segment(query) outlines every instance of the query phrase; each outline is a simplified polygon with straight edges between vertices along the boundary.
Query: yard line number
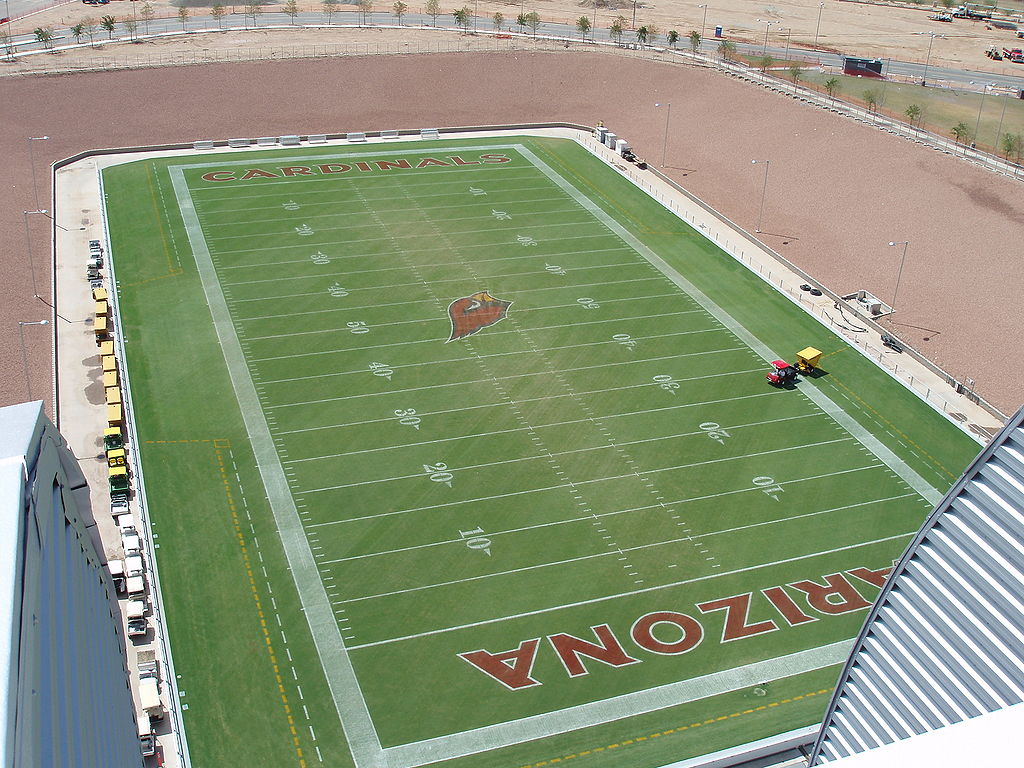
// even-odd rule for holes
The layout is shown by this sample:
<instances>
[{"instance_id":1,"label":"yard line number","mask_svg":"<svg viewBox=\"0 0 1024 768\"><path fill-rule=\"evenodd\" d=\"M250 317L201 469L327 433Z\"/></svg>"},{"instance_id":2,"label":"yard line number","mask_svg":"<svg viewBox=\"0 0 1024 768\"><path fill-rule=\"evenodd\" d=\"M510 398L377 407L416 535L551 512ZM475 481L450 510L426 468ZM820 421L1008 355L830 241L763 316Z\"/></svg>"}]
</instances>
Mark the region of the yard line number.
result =
<instances>
[{"instance_id":1,"label":"yard line number","mask_svg":"<svg viewBox=\"0 0 1024 768\"><path fill-rule=\"evenodd\" d=\"M445 484L450 488L452 487L453 473L448 470L448 466L442 462L438 462L434 464L426 464L422 465L425 473L432 482Z\"/></svg>"},{"instance_id":2,"label":"yard line number","mask_svg":"<svg viewBox=\"0 0 1024 768\"><path fill-rule=\"evenodd\" d=\"M392 368L387 364L379 362L371 362L368 367L371 372L376 376L378 376L390 381L394 372Z\"/></svg>"},{"instance_id":3,"label":"yard line number","mask_svg":"<svg viewBox=\"0 0 1024 768\"><path fill-rule=\"evenodd\" d=\"M486 555L491 556L491 551L492 541L485 536L482 528L478 527L469 530L460 530L459 533L466 546L470 549L484 552Z\"/></svg>"},{"instance_id":4,"label":"yard line number","mask_svg":"<svg viewBox=\"0 0 1024 768\"><path fill-rule=\"evenodd\" d=\"M336 298L342 298L349 295L349 291L346 289L338 282L333 282L328 288L329 295Z\"/></svg>"},{"instance_id":5,"label":"yard line number","mask_svg":"<svg viewBox=\"0 0 1024 768\"><path fill-rule=\"evenodd\" d=\"M320 265L326 265L330 263L330 258L321 252L318 251L310 256L312 263Z\"/></svg>"},{"instance_id":6,"label":"yard line number","mask_svg":"<svg viewBox=\"0 0 1024 768\"><path fill-rule=\"evenodd\" d=\"M352 321L345 323L351 333L356 334L363 334L368 333L370 329L364 321Z\"/></svg>"},{"instance_id":7,"label":"yard line number","mask_svg":"<svg viewBox=\"0 0 1024 768\"><path fill-rule=\"evenodd\" d=\"M778 495L785 491L771 476L757 476L752 479L752 483L764 493L772 498L776 501L780 501Z\"/></svg>"},{"instance_id":8,"label":"yard line number","mask_svg":"<svg viewBox=\"0 0 1024 768\"><path fill-rule=\"evenodd\" d=\"M612 340L631 350L635 349L637 345L637 341L628 334L620 333L622 334L616 334L612 336Z\"/></svg>"},{"instance_id":9,"label":"yard line number","mask_svg":"<svg viewBox=\"0 0 1024 768\"><path fill-rule=\"evenodd\" d=\"M652 378L653 382L657 383L660 388L673 394L680 388L681 384L672 377L671 375L657 375Z\"/></svg>"},{"instance_id":10,"label":"yard line number","mask_svg":"<svg viewBox=\"0 0 1024 768\"><path fill-rule=\"evenodd\" d=\"M698 427L711 439L719 443L724 445L724 440L731 436L726 429L716 422L703 422Z\"/></svg>"},{"instance_id":11,"label":"yard line number","mask_svg":"<svg viewBox=\"0 0 1024 768\"><path fill-rule=\"evenodd\" d=\"M416 409L396 409L394 412L395 416L399 418L399 423L405 426L410 426L417 430L418 430L422 420L417 414Z\"/></svg>"},{"instance_id":12,"label":"yard line number","mask_svg":"<svg viewBox=\"0 0 1024 768\"><path fill-rule=\"evenodd\" d=\"M596 309L600 307L600 305L594 298L588 297L581 297L576 300L579 305L586 309Z\"/></svg>"}]
</instances>

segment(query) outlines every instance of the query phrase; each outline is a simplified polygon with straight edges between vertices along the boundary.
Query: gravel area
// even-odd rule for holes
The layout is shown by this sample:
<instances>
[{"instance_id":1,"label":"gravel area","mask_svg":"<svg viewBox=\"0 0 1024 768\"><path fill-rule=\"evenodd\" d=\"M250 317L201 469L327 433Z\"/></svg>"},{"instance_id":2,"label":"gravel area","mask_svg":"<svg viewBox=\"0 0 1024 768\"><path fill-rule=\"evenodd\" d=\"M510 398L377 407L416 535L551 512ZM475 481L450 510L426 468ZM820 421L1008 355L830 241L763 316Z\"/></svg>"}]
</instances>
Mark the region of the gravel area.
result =
<instances>
[{"instance_id":1,"label":"gravel area","mask_svg":"<svg viewBox=\"0 0 1024 768\"><path fill-rule=\"evenodd\" d=\"M560 120L594 125L600 119L652 161L660 160L666 115L654 102L673 103L666 158L670 176L750 231L757 221L764 172L751 159L771 159L761 238L837 292L866 288L891 301L902 250L886 243L910 240L892 329L955 375L974 377L979 392L1008 412L1022 404L1024 352L1020 344L1024 322L1016 301L1024 271L1017 253L1024 217L1021 183L983 171L964 161L710 71L610 55L572 51L559 52L454 53L215 65L0 79L0 149L9 167L0 191L0 252L7 290L0 308L0 339L8 363L0 368L0 405L26 397L26 376L20 358L17 322L46 318L49 310L33 296L22 211L34 208L28 136L50 135L50 140L32 142L42 207L49 208L48 162L88 148L227 137ZM32 394L49 393L50 347L41 341L47 329L25 326ZM42 215L30 218L40 295L48 296L48 235Z\"/></svg>"}]
</instances>

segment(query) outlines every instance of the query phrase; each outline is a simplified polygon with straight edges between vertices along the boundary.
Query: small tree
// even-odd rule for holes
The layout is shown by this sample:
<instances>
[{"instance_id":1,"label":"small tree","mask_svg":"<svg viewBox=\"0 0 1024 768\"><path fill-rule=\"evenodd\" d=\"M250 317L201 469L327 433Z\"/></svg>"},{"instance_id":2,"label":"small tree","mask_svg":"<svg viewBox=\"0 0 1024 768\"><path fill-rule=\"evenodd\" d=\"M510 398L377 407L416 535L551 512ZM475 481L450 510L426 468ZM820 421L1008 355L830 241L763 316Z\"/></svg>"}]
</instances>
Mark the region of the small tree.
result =
<instances>
[{"instance_id":1,"label":"small tree","mask_svg":"<svg viewBox=\"0 0 1024 768\"><path fill-rule=\"evenodd\" d=\"M97 21L91 17L86 17L80 22L83 24L85 33L90 38L90 45L93 45L94 41L94 35L96 31Z\"/></svg>"},{"instance_id":2,"label":"small tree","mask_svg":"<svg viewBox=\"0 0 1024 768\"><path fill-rule=\"evenodd\" d=\"M115 17L108 15L103 15L100 20L100 25L104 30L108 32L108 39L112 39L112 35L117 23Z\"/></svg>"},{"instance_id":3,"label":"small tree","mask_svg":"<svg viewBox=\"0 0 1024 768\"><path fill-rule=\"evenodd\" d=\"M297 0L288 0L282 8L282 12L290 18L290 24L294 26L296 17L299 13L299 9L297 4Z\"/></svg>"},{"instance_id":4,"label":"small tree","mask_svg":"<svg viewBox=\"0 0 1024 768\"><path fill-rule=\"evenodd\" d=\"M186 24L190 13L188 7L183 5L177 9L177 15L182 25L183 32L186 28Z\"/></svg>"},{"instance_id":5,"label":"small tree","mask_svg":"<svg viewBox=\"0 0 1024 768\"><path fill-rule=\"evenodd\" d=\"M642 47L647 42L648 38L648 29L646 25L643 25L636 30L636 35L637 41Z\"/></svg>"},{"instance_id":6,"label":"small tree","mask_svg":"<svg viewBox=\"0 0 1024 768\"><path fill-rule=\"evenodd\" d=\"M652 23L647 23L648 40L648 44L652 46L656 44L659 34L658 28Z\"/></svg>"},{"instance_id":7,"label":"small tree","mask_svg":"<svg viewBox=\"0 0 1024 768\"><path fill-rule=\"evenodd\" d=\"M396 0L392 6L393 14L397 17L399 25L403 26L403 17L408 9L408 5L400 0Z\"/></svg>"},{"instance_id":8,"label":"small tree","mask_svg":"<svg viewBox=\"0 0 1024 768\"><path fill-rule=\"evenodd\" d=\"M326 16L328 25L332 23L333 16L337 11L338 0L322 0L321 8L324 15Z\"/></svg>"},{"instance_id":9,"label":"small tree","mask_svg":"<svg viewBox=\"0 0 1024 768\"><path fill-rule=\"evenodd\" d=\"M735 43L727 40L720 41L718 48L718 52L723 60L732 61L736 55L737 51Z\"/></svg>"},{"instance_id":10,"label":"small tree","mask_svg":"<svg viewBox=\"0 0 1024 768\"><path fill-rule=\"evenodd\" d=\"M695 54L699 52L702 41L702 36L698 31L693 30L689 33L688 38L691 50Z\"/></svg>"},{"instance_id":11,"label":"small tree","mask_svg":"<svg viewBox=\"0 0 1024 768\"><path fill-rule=\"evenodd\" d=\"M149 35L149 24L155 17L155 12L151 4L147 2L140 8L139 15L143 21L145 28L145 33Z\"/></svg>"},{"instance_id":12,"label":"small tree","mask_svg":"<svg viewBox=\"0 0 1024 768\"><path fill-rule=\"evenodd\" d=\"M862 97L869 111L873 114L877 112L881 97L880 91L875 88L869 88L863 92Z\"/></svg>"},{"instance_id":13,"label":"small tree","mask_svg":"<svg viewBox=\"0 0 1024 768\"><path fill-rule=\"evenodd\" d=\"M775 59L770 55L766 54L758 57L758 67L762 73L764 73L775 64Z\"/></svg>"},{"instance_id":14,"label":"small tree","mask_svg":"<svg viewBox=\"0 0 1024 768\"><path fill-rule=\"evenodd\" d=\"M222 4L217 3L211 7L210 15L217 21L219 29L222 29L223 19L226 14L226 9Z\"/></svg>"},{"instance_id":15,"label":"small tree","mask_svg":"<svg viewBox=\"0 0 1024 768\"><path fill-rule=\"evenodd\" d=\"M970 135L970 131L969 127L965 122L961 121L952 127L951 131L956 143L966 142Z\"/></svg>"},{"instance_id":16,"label":"small tree","mask_svg":"<svg viewBox=\"0 0 1024 768\"><path fill-rule=\"evenodd\" d=\"M52 29L45 27L39 27L33 30L33 33L37 41L43 44L44 48L48 49L52 48L53 33Z\"/></svg>"},{"instance_id":17,"label":"small tree","mask_svg":"<svg viewBox=\"0 0 1024 768\"><path fill-rule=\"evenodd\" d=\"M1011 155L1020 155L1020 136L1008 132L1002 136L1001 143L1005 158L1009 162Z\"/></svg>"},{"instance_id":18,"label":"small tree","mask_svg":"<svg viewBox=\"0 0 1024 768\"><path fill-rule=\"evenodd\" d=\"M585 42L587 33L591 30L591 21L587 16L583 15L576 20L576 28L581 34L581 39Z\"/></svg>"},{"instance_id":19,"label":"small tree","mask_svg":"<svg viewBox=\"0 0 1024 768\"><path fill-rule=\"evenodd\" d=\"M456 24L456 26L462 29L464 33L467 33L471 18L471 13L467 6L463 6L462 8L455 10L452 14Z\"/></svg>"},{"instance_id":20,"label":"small tree","mask_svg":"<svg viewBox=\"0 0 1024 768\"><path fill-rule=\"evenodd\" d=\"M75 39L76 43L80 43L82 38L85 34L85 25L81 22L70 27L70 31L72 35Z\"/></svg>"},{"instance_id":21,"label":"small tree","mask_svg":"<svg viewBox=\"0 0 1024 768\"><path fill-rule=\"evenodd\" d=\"M262 4L262 0L247 0L244 9L245 16L251 19L254 28L258 26L257 21L258 16L263 13Z\"/></svg>"},{"instance_id":22,"label":"small tree","mask_svg":"<svg viewBox=\"0 0 1024 768\"><path fill-rule=\"evenodd\" d=\"M536 38L537 32L541 22L541 18L536 11L532 11L525 15L526 24L531 30L534 38Z\"/></svg>"},{"instance_id":23,"label":"small tree","mask_svg":"<svg viewBox=\"0 0 1024 768\"><path fill-rule=\"evenodd\" d=\"M794 62L788 66L788 71L791 78L795 86L797 84L802 74L802 69L798 63Z\"/></svg>"},{"instance_id":24,"label":"small tree","mask_svg":"<svg viewBox=\"0 0 1024 768\"><path fill-rule=\"evenodd\" d=\"M906 109L904 113L913 128L919 121L922 114L922 108L917 103L911 103Z\"/></svg>"},{"instance_id":25,"label":"small tree","mask_svg":"<svg viewBox=\"0 0 1024 768\"><path fill-rule=\"evenodd\" d=\"M618 43L621 43L621 39L624 31L624 19L620 16L611 22L609 29L610 37Z\"/></svg>"},{"instance_id":26,"label":"small tree","mask_svg":"<svg viewBox=\"0 0 1024 768\"><path fill-rule=\"evenodd\" d=\"M362 17L362 24L367 25L371 19L373 11L374 0L359 0L358 4Z\"/></svg>"},{"instance_id":27,"label":"small tree","mask_svg":"<svg viewBox=\"0 0 1024 768\"><path fill-rule=\"evenodd\" d=\"M492 25L493 29L497 32L501 31L504 20L503 14L499 12L495 12L492 17Z\"/></svg>"},{"instance_id":28,"label":"small tree","mask_svg":"<svg viewBox=\"0 0 1024 768\"><path fill-rule=\"evenodd\" d=\"M8 60L13 60L14 46L11 38L6 28L0 27L0 47L3 51L5 56Z\"/></svg>"},{"instance_id":29,"label":"small tree","mask_svg":"<svg viewBox=\"0 0 1024 768\"><path fill-rule=\"evenodd\" d=\"M679 34L677 30L671 29L667 34L667 41L670 46L674 49L679 39Z\"/></svg>"},{"instance_id":30,"label":"small tree","mask_svg":"<svg viewBox=\"0 0 1024 768\"><path fill-rule=\"evenodd\" d=\"M440 13L440 7L439 0L428 0L425 7L426 13L432 17L432 25L436 27L436 21L437 17Z\"/></svg>"},{"instance_id":31,"label":"small tree","mask_svg":"<svg viewBox=\"0 0 1024 768\"><path fill-rule=\"evenodd\" d=\"M824 87L830 98L834 101L836 93L839 91L840 82L837 77L833 76L828 79L824 82Z\"/></svg>"},{"instance_id":32,"label":"small tree","mask_svg":"<svg viewBox=\"0 0 1024 768\"><path fill-rule=\"evenodd\" d=\"M138 43L137 35L138 23L133 17L125 17L122 21L122 25L129 36L130 41L134 43Z\"/></svg>"}]
</instances>

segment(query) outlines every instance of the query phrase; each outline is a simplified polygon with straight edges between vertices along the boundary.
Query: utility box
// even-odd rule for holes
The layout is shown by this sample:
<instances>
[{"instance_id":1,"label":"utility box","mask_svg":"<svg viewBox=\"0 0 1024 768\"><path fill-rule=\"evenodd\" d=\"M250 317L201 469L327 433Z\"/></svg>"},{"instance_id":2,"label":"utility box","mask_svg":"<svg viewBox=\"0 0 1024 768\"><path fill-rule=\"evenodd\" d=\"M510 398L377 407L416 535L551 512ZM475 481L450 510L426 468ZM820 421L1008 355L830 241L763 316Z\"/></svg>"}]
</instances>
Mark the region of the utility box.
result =
<instances>
[{"instance_id":1,"label":"utility box","mask_svg":"<svg viewBox=\"0 0 1024 768\"><path fill-rule=\"evenodd\" d=\"M615 150L618 155L623 156L631 150L627 142L623 139L617 139L615 145Z\"/></svg>"},{"instance_id":2,"label":"utility box","mask_svg":"<svg viewBox=\"0 0 1024 768\"><path fill-rule=\"evenodd\" d=\"M611 149L615 149L615 143L617 139L617 135L609 131L605 135L604 145Z\"/></svg>"},{"instance_id":3,"label":"utility box","mask_svg":"<svg viewBox=\"0 0 1024 768\"><path fill-rule=\"evenodd\" d=\"M723 28L720 24L715 27L715 32L714 34L715 38L722 38L723 36Z\"/></svg>"},{"instance_id":4,"label":"utility box","mask_svg":"<svg viewBox=\"0 0 1024 768\"><path fill-rule=\"evenodd\" d=\"M602 126L596 127L596 137L599 143L604 144L606 136L608 132L607 128Z\"/></svg>"}]
</instances>

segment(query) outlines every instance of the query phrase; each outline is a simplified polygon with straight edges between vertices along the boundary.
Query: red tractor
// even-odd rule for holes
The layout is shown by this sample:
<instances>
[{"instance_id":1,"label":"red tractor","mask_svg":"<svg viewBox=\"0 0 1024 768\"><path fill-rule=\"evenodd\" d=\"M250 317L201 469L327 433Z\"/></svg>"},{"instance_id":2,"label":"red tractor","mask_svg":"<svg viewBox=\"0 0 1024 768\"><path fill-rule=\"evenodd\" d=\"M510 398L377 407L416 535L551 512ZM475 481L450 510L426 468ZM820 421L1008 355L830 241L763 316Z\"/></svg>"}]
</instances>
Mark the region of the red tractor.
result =
<instances>
[{"instance_id":1,"label":"red tractor","mask_svg":"<svg viewBox=\"0 0 1024 768\"><path fill-rule=\"evenodd\" d=\"M766 375L766 379L774 385L781 387L796 383L798 371L795 367L784 361L780 360L776 360L772 362L773 369Z\"/></svg>"}]
</instances>

